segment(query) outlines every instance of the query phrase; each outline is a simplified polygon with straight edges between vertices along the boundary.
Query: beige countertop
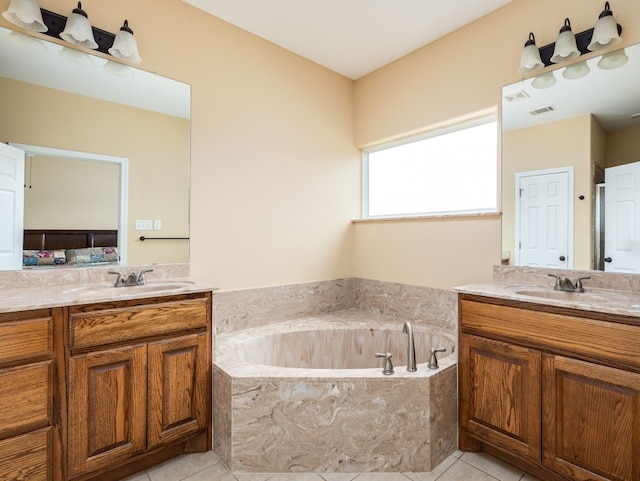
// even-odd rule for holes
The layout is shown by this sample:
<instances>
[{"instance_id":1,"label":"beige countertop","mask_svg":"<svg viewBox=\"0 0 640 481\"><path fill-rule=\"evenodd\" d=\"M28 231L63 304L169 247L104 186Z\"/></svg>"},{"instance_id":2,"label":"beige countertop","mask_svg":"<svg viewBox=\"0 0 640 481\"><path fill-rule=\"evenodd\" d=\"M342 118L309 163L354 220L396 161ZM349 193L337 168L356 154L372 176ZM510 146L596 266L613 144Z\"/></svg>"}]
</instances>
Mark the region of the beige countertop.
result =
<instances>
[{"instance_id":1,"label":"beige countertop","mask_svg":"<svg viewBox=\"0 0 640 481\"><path fill-rule=\"evenodd\" d=\"M120 287L114 287L113 282L105 283L54 285L32 287L0 288L0 313L66 306L70 306L103 302L139 299L166 296L204 292L218 290L215 286L204 283L180 279L176 280L166 279L148 281L147 285Z\"/></svg>"},{"instance_id":2,"label":"beige countertop","mask_svg":"<svg viewBox=\"0 0 640 481\"><path fill-rule=\"evenodd\" d=\"M454 288L456 292L481 296L560 307L589 311L623 315L627 316L640 317L640 294L629 291L585 287L585 292L582 293L555 291L552 285L546 286L515 282L492 281L483 283L466 285Z\"/></svg>"}]
</instances>

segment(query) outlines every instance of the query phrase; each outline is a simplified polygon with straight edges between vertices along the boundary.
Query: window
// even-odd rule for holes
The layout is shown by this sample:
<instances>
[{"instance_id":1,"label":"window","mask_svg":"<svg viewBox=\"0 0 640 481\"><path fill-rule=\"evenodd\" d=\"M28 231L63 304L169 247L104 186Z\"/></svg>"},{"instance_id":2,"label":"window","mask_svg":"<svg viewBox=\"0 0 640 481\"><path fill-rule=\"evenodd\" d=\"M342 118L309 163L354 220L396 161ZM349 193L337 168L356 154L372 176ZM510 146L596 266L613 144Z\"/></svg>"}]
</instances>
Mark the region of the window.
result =
<instances>
[{"instance_id":1,"label":"window","mask_svg":"<svg viewBox=\"0 0 640 481\"><path fill-rule=\"evenodd\" d=\"M364 191L363 218L414 216L438 214L493 212L497 211L497 123L494 115L477 119L450 127L365 150L363 154L364 170Z\"/></svg>"}]
</instances>

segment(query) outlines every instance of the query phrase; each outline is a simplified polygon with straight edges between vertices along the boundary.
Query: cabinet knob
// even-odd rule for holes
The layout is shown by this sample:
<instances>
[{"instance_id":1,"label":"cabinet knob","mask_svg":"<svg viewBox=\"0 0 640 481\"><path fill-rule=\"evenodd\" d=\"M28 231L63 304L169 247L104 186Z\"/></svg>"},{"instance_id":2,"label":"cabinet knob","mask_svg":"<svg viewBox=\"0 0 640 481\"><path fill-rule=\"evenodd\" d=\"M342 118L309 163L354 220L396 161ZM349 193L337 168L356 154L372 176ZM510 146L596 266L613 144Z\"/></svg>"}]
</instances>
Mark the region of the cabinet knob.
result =
<instances>
[{"instance_id":1,"label":"cabinet knob","mask_svg":"<svg viewBox=\"0 0 640 481\"><path fill-rule=\"evenodd\" d=\"M566 257L564 256L560 256L559 259L561 261L565 261L566 259Z\"/></svg>"},{"instance_id":2,"label":"cabinet knob","mask_svg":"<svg viewBox=\"0 0 640 481\"><path fill-rule=\"evenodd\" d=\"M604 261L608 263L611 263L612 262L612 258L611 257L608 257L604 258Z\"/></svg>"}]
</instances>

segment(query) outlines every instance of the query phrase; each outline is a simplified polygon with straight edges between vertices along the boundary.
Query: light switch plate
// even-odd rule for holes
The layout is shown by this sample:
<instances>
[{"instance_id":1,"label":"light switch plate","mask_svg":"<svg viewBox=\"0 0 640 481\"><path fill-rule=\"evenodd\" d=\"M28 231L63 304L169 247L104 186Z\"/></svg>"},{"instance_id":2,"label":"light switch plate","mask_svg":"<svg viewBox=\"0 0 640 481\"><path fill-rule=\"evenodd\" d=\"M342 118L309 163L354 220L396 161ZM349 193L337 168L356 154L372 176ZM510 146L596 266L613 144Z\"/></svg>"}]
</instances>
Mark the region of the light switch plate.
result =
<instances>
[{"instance_id":1,"label":"light switch plate","mask_svg":"<svg viewBox=\"0 0 640 481\"><path fill-rule=\"evenodd\" d=\"M138 230L152 230L152 220L138 219L136 219L135 224L135 229Z\"/></svg>"}]
</instances>

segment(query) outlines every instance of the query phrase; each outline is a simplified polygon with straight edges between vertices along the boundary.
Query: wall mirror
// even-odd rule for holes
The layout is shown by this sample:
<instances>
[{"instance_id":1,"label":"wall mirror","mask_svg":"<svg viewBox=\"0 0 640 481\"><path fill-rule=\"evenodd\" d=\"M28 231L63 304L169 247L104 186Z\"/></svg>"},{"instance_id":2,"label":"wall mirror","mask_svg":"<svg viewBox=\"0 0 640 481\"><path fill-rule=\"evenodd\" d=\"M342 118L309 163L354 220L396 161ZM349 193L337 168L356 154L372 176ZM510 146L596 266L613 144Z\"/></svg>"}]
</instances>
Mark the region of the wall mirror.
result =
<instances>
[{"instance_id":1,"label":"wall mirror","mask_svg":"<svg viewBox=\"0 0 640 481\"><path fill-rule=\"evenodd\" d=\"M27 158L25 162L25 185L32 180L30 198L40 199L38 225L28 225L33 229L97 229L112 228L119 231L119 239L126 239L127 264L189 262L190 85L66 47L57 43L0 27L0 98L3 109L0 119L0 142L22 144L63 151L89 153L88 157L108 156L127 159L128 169L125 222L111 227L107 219L117 219L123 196L106 194L106 184L112 176L64 163L56 167L57 176L47 172L39 158ZM72 189L45 189L47 182L94 185L86 190L95 192L96 204L112 203L110 214L97 214L92 218L81 220L66 205L74 200L39 195L45 191L68 192Z\"/></svg>"},{"instance_id":2,"label":"wall mirror","mask_svg":"<svg viewBox=\"0 0 640 481\"><path fill-rule=\"evenodd\" d=\"M640 125L640 45L634 45L549 71L502 88L502 264L622 272L640 272Z\"/></svg>"}]
</instances>

